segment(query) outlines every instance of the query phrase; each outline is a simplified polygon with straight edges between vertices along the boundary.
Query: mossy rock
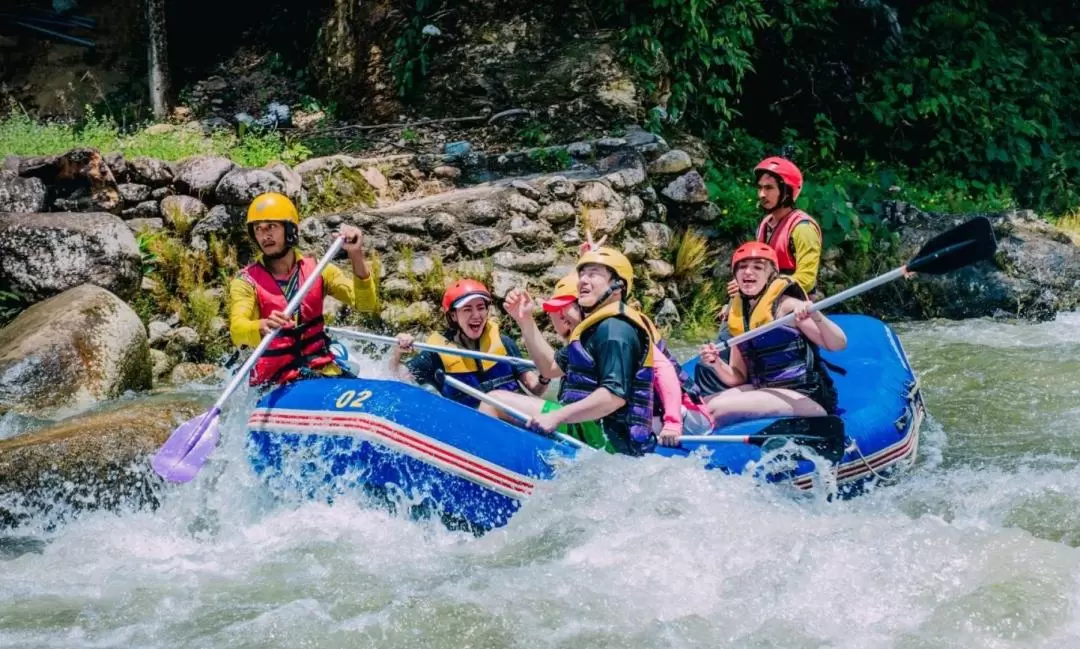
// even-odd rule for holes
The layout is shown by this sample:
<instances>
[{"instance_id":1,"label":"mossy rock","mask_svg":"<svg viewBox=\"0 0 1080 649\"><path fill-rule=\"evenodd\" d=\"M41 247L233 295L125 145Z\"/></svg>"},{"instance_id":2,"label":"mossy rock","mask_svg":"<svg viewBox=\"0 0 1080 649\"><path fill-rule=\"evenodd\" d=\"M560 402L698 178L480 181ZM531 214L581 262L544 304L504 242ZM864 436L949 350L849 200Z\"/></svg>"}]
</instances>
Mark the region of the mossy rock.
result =
<instances>
[{"instance_id":1,"label":"mossy rock","mask_svg":"<svg viewBox=\"0 0 1080 649\"><path fill-rule=\"evenodd\" d=\"M311 213L327 213L362 207L374 207L377 201L377 192L359 170L341 165L328 167L325 172L316 174L312 179L311 186L308 192L307 210Z\"/></svg>"}]
</instances>

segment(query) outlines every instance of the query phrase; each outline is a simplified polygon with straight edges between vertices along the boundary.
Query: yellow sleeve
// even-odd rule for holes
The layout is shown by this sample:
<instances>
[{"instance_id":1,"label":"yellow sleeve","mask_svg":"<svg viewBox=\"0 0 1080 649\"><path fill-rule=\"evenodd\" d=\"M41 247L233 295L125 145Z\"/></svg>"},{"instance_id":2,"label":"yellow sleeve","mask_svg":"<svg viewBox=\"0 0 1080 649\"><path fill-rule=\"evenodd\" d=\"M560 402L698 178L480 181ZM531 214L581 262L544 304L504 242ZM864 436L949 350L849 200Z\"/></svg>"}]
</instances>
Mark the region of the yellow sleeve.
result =
<instances>
[{"instance_id":1,"label":"yellow sleeve","mask_svg":"<svg viewBox=\"0 0 1080 649\"><path fill-rule=\"evenodd\" d=\"M811 292L816 285L821 256L821 239L817 228L812 223L802 222L794 227L792 231L792 239L794 243L794 255L796 263L796 269L792 277L807 293Z\"/></svg>"},{"instance_id":2,"label":"yellow sleeve","mask_svg":"<svg viewBox=\"0 0 1080 649\"><path fill-rule=\"evenodd\" d=\"M326 293L337 299L354 310L360 312L377 312L378 301L374 277L371 273L365 280L344 271L331 263L324 269L322 276Z\"/></svg>"},{"instance_id":3,"label":"yellow sleeve","mask_svg":"<svg viewBox=\"0 0 1080 649\"><path fill-rule=\"evenodd\" d=\"M238 277L231 281L229 291L229 320L230 332L233 343L238 347L245 346L252 348L258 346L262 337L259 331L260 321L255 289L250 283Z\"/></svg>"}]
</instances>

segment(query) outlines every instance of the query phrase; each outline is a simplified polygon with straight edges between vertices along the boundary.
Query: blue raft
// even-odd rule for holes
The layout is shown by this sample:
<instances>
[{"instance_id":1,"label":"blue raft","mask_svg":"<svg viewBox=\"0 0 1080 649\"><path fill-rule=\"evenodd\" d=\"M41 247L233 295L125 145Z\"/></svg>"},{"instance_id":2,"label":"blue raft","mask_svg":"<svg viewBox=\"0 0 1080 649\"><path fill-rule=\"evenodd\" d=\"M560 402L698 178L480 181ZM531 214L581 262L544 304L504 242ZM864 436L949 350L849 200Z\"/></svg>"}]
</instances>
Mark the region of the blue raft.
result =
<instances>
[{"instance_id":1,"label":"blue raft","mask_svg":"<svg viewBox=\"0 0 1080 649\"><path fill-rule=\"evenodd\" d=\"M554 459L590 452L504 423L413 385L378 379L312 379L277 388L261 399L248 421L248 458L255 472L279 495L329 499L356 489L390 503L407 503L415 512L436 514L449 524L484 529L505 525L539 481L555 477ZM833 373L848 446L835 471L840 495L850 496L914 461L924 409L917 381L895 333L884 323L865 316L843 315L832 318L848 335L848 349L838 353L824 352L825 358L846 370L846 374ZM751 467L768 481L789 483L807 490L814 484L815 463L805 458L790 458L774 467L762 462L762 448L745 443L688 443L679 448L656 448L659 455L685 457L702 446L709 447L706 467L739 474ZM748 421L715 430L716 435L752 435L776 421L771 418Z\"/></svg>"}]
</instances>

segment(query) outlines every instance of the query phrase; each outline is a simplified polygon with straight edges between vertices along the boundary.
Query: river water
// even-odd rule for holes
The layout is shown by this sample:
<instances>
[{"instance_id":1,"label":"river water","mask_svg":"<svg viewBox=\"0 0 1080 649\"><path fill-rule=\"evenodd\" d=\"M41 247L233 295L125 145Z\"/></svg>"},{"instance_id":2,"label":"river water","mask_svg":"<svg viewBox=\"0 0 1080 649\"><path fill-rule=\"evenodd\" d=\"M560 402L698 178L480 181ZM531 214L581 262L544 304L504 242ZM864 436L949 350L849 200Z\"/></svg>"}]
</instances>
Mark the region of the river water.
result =
<instances>
[{"instance_id":1,"label":"river water","mask_svg":"<svg viewBox=\"0 0 1080 649\"><path fill-rule=\"evenodd\" d=\"M172 489L157 512L94 513L52 532L30 532L0 541L0 647L393 647L462 649L466 647L710 647L783 648L1080 647L1080 374L1080 313L1037 325L981 321L926 323L897 327L922 382L929 410L917 466L894 484L844 503L793 497L781 488L757 486L747 478L700 471L692 460L632 459L595 454L567 468L560 480L542 485L509 526L479 537L353 504L273 504L266 501L242 463L242 407L231 413L214 463L192 484Z\"/></svg>"}]
</instances>

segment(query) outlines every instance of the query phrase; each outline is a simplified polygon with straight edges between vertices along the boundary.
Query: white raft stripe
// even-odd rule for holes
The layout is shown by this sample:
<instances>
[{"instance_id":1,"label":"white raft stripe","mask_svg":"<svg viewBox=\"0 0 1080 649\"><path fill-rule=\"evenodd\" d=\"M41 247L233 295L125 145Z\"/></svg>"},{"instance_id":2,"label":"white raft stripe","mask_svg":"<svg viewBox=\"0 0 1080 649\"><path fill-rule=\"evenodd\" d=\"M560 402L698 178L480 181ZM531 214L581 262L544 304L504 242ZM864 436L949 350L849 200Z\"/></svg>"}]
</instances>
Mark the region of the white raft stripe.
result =
<instances>
[{"instance_id":1,"label":"white raft stripe","mask_svg":"<svg viewBox=\"0 0 1080 649\"><path fill-rule=\"evenodd\" d=\"M280 433L299 432L314 433L327 432L352 434L432 465L451 474L458 476L509 497L519 499L530 494L536 484L527 477L438 441L380 417L363 413L346 413L321 411L274 409L255 409L249 419L249 429Z\"/></svg>"},{"instance_id":2,"label":"white raft stripe","mask_svg":"<svg viewBox=\"0 0 1080 649\"><path fill-rule=\"evenodd\" d=\"M924 413L924 408L920 405L916 410L915 416L912 424L908 429L907 434L896 443L873 454L856 459L838 467L837 476L837 484L841 485L862 479L865 475L882 470L913 457L918 447L918 437ZM796 487L804 490L812 488L813 476L805 475L791 480Z\"/></svg>"}]
</instances>

